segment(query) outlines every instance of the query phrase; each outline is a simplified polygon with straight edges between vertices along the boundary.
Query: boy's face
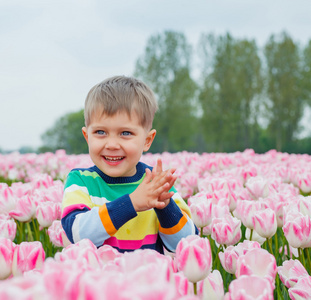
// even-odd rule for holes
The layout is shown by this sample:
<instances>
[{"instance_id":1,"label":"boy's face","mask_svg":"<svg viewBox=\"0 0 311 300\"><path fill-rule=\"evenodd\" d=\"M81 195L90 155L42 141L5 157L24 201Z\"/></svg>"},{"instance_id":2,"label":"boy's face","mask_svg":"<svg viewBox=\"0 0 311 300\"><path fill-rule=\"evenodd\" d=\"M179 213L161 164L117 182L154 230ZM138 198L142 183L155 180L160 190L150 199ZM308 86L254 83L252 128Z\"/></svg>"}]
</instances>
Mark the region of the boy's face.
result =
<instances>
[{"instance_id":1,"label":"boy's face","mask_svg":"<svg viewBox=\"0 0 311 300\"><path fill-rule=\"evenodd\" d=\"M126 177L136 175L136 166L140 159L143 152L148 151L152 143L156 133L155 129L148 131L139 124L139 120L136 113L131 113L131 119L126 112L118 112L117 114L110 116L98 114L94 114L88 127L83 127L82 130L84 136L88 144L90 157L96 166L107 175L113 177Z\"/></svg>"}]
</instances>

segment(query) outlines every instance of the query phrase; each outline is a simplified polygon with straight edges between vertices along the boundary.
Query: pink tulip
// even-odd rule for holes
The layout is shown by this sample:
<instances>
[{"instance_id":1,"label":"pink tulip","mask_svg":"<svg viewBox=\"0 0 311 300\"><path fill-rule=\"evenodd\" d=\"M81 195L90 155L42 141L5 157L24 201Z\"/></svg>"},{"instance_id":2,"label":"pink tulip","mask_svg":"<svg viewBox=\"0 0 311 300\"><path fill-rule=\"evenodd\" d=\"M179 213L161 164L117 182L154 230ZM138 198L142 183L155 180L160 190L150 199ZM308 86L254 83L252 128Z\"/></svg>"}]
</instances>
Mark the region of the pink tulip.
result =
<instances>
[{"instance_id":1,"label":"pink tulip","mask_svg":"<svg viewBox=\"0 0 311 300\"><path fill-rule=\"evenodd\" d=\"M57 247L66 247L71 244L71 243L68 239L64 230L61 224L61 221L58 220L54 220L52 224L48 229L48 234L51 242Z\"/></svg>"},{"instance_id":2,"label":"pink tulip","mask_svg":"<svg viewBox=\"0 0 311 300\"><path fill-rule=\"evenodd\" d=\"M227 272L231 274L235 274L236 270L236 264L238 257L239 259L239 254L236 250L234 246L229 246L223 251L225 252L219 252L219 258L222 266L225 270Z\"/></svg>"},{"instance_id":3,"label":"pink tulip","mask_svg":"<svg viewBox=\"0 0 311 300\"><path fill-rule=\"evenodd\" d=\"M230 246L225 249L224 252L219 252L219 258L221 263L223 267L227 272L231 274L235 274L236 272L236 266L238 258L242 255L244 255L249 251L253 249L257 249L260 248L260 244L258 242L245 240L241 243L239 243L235 246Z\"/></svg>"},{"instance_id":4,"label":"pink tulip","mask_svg":"<svg viewBox=\"0 0 311 300\"><path fill-rule=\"evenodd\" d=\"M176 251L176 255L175 259L178 270L183 272L190 282L194 283L204 279L210 272L212 263L212 255L209 240L206 238L201 238L196 235L192 235L181 239L177 246Z\"/></svg>"},{"instance_id":5,"label":"pink tulip","mask_svg":"<svg viewBox=\"0 0 311 300\"><path fill-rule=\"evenodd\" d=\"M306 215L310 217L311 219L311 196L305 197L300 196L298 202L298 208L300 212L304 215Z\"/></svg>"},{"instance_id":6,"label":"pink tulip","mask_svg":"<svg viewBox=\"0 0 311 300\"><path fill-rule=\"evenodd\" d=\"M279 276L284 285L288 288L295 286L296 283L303 277L309 276L308 273L304 267L299 260L295 260L291 259L287 261L284 261L282 265L282 266L277 267Z\"/></svg>"},{"instance_id":7,"label":"pink tulip","mask_svg":"<svg viewBox=\"0 0 311 300\"><path fill-rule=\"evenodd\" d=\"M295 248L306 248L311 247L311 219L309 216L305 216L300 213L296 212L298 213L290 213L286 214L285 224L284 224L283 228L284 234L290 246L294 247Z\"/></svg>"},{"instance_id":8,"label":"pink tulip","mask_svg":"<svg viewBox=\"0 0 311 300\"><path fill-rule=\"evenodd\" d=\"M190 284L188 280L185 276L183 272L176 272L178 273L174 273L173 276L176 288L177 293L179 297L185 296L189 294L193 294L193 284Z\"/></svg>"},{"instance_id":9,"label":"pink tulip","mask_svg":"<svg viewBox=\"0 0 311 300\"><path fill-rule=\"evenodd\" d=\"M31 220L35 215L36 209L35 203L34 203L29 195L25 195L18 199L15 209L10 211L9 215L15 219L21 222L27 222Z\"/></svg>"},{"instance_id":10,"label":"pink tulip","mask_svg":"<svg viewBox=\"0 0 311 300\"><path fill-rule=\"evenodd\" d=\"M277 267L275 257L267 251L263 249L259 248L260 249L254 249L249 251L244 255L240 256L237 261L237 266L236 277L238 278L243 275L254 275L262 277L270 281L271 284L274 284L275 277L277 272Z\"/></svg>"},{"instance_id":11,"label":"pink tulip","mask_svg":"<svg viewBox=\"0 0 311 300\"><path fill-rule=\"evenodd\" d=\"M10 239L12 242L15 238L16 234L16 230L17 226L14 220L12 219L8 216L0 215L0 237L2 237Z\"/></svg>"},{"instance_id":12,"label":"pink tulip","mask_svg":"<svg viewBox=\"0 0 311 300\"><path fill-rule=\"evenodd\" d=\"M42 202L37 206L36 213L36 217L40 226L44 228L47 227L51 226L54 220L58 219L60 214L60 207L58 203L48 202Z\"/></svg>"},{"instance_id":13,"label":"pink tulip","mask_svg":"<svg viewBox=\"0 0 311 300\"><path fill-rule=\"evenodd\" d=\"M237 203L237 207L235 211L234 210L234 215L239 219L241 220L244 226L250 229L254 229L253 219L252 219L255 213L256 212L262 209L263 204L262 203L258 201L246 200L238 200Z\"/></svg>"},{"instance_id":14,"label":"pink tulip","mask_svg":"<svg viewBox=\"0 0 311 300\"><path fill-rule=\"evenodd\" d=\"M8 213L15 208L16 204L16 198L11 188L6 186L6 187L1 190L0 191L0 214L3 213L3 214Z\"/></svg>"},{"instance_id":15,"label":"pink tulip","mask_svg":"<svg viewBox=\"0 0 311 300\"><path fill-rule=\"evenodd\" d=\"M97 249L95 245L89 240L88 239L84 239L75 244L72 244L66 247L62 252L58 252L56 253L54 258L57 262L72 261L77 261L79 264L80 268L86 268L84 269L93 268L91 269L97 268L100 266L100 262L97 253Z\"/></svg>"},{"instance_id":16,"label":"pink tulip","mask_svg":"<svg viewBox=\"0 0 311 300\"><path fill-rule=\"evenodd\" d=\"M311 174L308 172L302 173L299 177L297 184L300 190L305 194L309 194L311 191Z\"/></svg>"},{"instance_id":17,"label":"pink tulip","mask_svg":"<svg viewBox=\"0 0 311 300\"><path fill-rule=\"evenodd\" d=\"M198 285L198 294L202 299L217 300L222 300L224 297L224 293L223 280L221 275L219 271L215 270L209 274L204 280L199 282Z\"/></svg>"},{"instance_id":18,"label":"pink tulip","mask_svg":"<svg viewBox=\"0 0 311 300\"><path fill-rule=\"evenodd\" d=\"M204 197L200 198L194 198L190 205L190 208L192 219L194 223L198 228L202 228L211 224L212 218L212 201L209 200Z\"/></svg>"},{"instance_id":19,"label":"pink tulip","mask_svg":"<svg viewBox=\"0 0 311 300\"><path fill-rule=\"evenodd\" d=\"M290 298L293 300L303 300L303 299L307 300L311 299L311 276L305 276L307 277L300 278L296 284L288 290Z\"/></svg>"},{"instance_id":20,"label":"pink tulip","mask_svg":"<svg viewBox=\"0 0 311 300\"><path fill-rule=\"evenodd\" d=\"M277 229L277 222L275 213L272 209L268 208L254 213L253 218L253 222L254 230L261 236L268 239L270 238L276 233Z\"/></svg>"},{"instance_id":21,"label":"pink tulip","mask_svg":"<svg viewBox=\"0 0 311 300\"><path fill-rule=\"evenodd\" d=\"M23 242L20 244L15 246L14 250L12 268L12 272L14 276L22 275L24 272L29 271L35 269L40 269L45 259L45 253L43 248L41 242L36 241L34 242Z\"/></svg>"},{"instance_id":22,"label":"pink tulip","mask_svg":"<svg viewBox=\"0 0 311 300\"><path fill-rule=\"evenodd\" d=\"M224 300L273 300L273 288L268 280L255 275L248 276L244 275L232 281L229 286L229 290L226 294Z\"/></svg>"},{"instance_id":23,"label":"pink tulip","mask_svg":"<svg viewBox=\"0 0 311 300\"><path fill-rule=\"evenodd\" d=\"M15 244L9 239L4 238L0 238L0 280L1 280L5 279L11 275L12 271L12 265L14 248Z\"/></svg>"},{"instance_id":24,"label":"pink tulip","mask_svg":"<svg viewBox=\"0 0 311 300\"><path fill-rule=\"evenodd\" d=\"M121 256L122 254L110 245L103 245L103 246L97 249L96 251L99 259L102 264L106 264L110 261L112 261L117 258Z\"/></svg>"},{"instance_id":25,"label":"pink tulip","mask_svg":"<svg viewBox=\"0 0 311 300\"><path fill-rule=\"evenodd\" d=\"M212 237L218 244L223 245L230 246L228 245L233 245L239 242L241 238L241 221L236 218L229 215L224 216L226 217L221 218L217 218L213 219L212 224Z\"/></svg>"},{"instance_id":26,"label":"pink tulip","mask_svg":"<svg viewBox=\"0 0 311 300\"><path fill-rule=\"evenodd\" d=\"M245 186L250 193L253 199L258 200L256 199L262 198L266 198L269 194L269 190L268 181L262 177L261 176L257 176L255 177L250 177L245 184Z\"/></svg>"}]
</instances>

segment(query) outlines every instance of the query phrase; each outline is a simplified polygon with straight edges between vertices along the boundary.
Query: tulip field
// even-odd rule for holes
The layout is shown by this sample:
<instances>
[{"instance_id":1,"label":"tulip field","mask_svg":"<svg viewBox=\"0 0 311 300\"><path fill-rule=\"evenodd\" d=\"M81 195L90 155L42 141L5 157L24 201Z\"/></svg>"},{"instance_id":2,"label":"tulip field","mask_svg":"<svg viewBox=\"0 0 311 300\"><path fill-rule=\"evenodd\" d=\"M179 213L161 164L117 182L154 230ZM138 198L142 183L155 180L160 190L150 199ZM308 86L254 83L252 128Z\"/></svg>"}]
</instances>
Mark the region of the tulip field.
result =
<instances>
[{"instance_id":1,"label":"tulip field","mask_svg":"<svg viewBox=\"0 0 311 300\"><path fill-rule=\"evenodd\" d=\"M162 255L152 250L139 250L122 254L107 244L97 249L90 240L85 239L75 244L71 244L63 231L60 220L64 181L72 168L93 166L88 155L67 155L65 151L59 150L54 153L30 154L11 153L0 156L0 300L60 299L69 300L109 299L118 300L146 299L163 300L180 299L184 300L205 299L211 300L292 299L311 299L311 156L304 154L288 154L273 150L259 155L249 148L245 152L225 153L192 153L186 152L154 154L145 154L141 160L150 165L155 165L158 158L162 159L164 169L176 167L178 177L175 186L187 203L200 234L189 236L180 241L174 254L166 252Z\"/></svg>"}]
</instances>

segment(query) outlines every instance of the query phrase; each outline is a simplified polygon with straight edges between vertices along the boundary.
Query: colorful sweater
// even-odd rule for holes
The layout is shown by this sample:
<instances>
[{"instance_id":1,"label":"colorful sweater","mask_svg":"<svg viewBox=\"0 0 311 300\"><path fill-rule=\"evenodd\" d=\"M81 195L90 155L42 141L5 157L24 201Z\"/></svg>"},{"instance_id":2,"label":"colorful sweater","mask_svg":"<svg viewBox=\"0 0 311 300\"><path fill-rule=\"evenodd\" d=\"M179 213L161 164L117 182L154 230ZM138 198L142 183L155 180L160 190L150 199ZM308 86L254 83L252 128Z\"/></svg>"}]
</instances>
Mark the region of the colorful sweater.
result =
<instances>
[{"instance_id":1,"label":"colorful sweater","mask_svg":"<svg viewBox=\"0 0 311 300\"><path fill-rule=\"evenodd\" d=\"M116 178L110 177L105 174L95 166L87 169L74 169L69 173L65 184L63 201L62 206L62 224L67 236L72 243L75 243L82 239L87 238L91 240L97 247L107 244L113 246L121 252L130 251L146 248L153 249L163 254L163 246L169 251L174 252L180 239L189 235L197 233L197 230L190 217L190 213L189 208L173 187L172 189L175 193L167 206L163 209L152 209L137 213L134 209L129 194L133 192L142 181L145 175L145 169L150 167L141 162L137 163L137 173L131 177L120 177Z\"/></svg>"}]
</instances>

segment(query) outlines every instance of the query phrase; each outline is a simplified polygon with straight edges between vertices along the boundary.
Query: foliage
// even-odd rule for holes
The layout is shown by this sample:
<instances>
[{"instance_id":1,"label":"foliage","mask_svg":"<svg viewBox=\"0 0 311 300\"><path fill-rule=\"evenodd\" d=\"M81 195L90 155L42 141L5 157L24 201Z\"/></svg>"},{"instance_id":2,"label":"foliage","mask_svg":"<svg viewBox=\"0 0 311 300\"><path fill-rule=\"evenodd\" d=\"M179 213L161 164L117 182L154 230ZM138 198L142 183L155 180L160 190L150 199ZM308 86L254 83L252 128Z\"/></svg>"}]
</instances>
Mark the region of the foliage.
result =
<instances>
[{"instance_id":1,"label":"foliage","mask_svg":"<svg viewBox=\"0 0 311 300\"><path fill-rule=\"evenodd\" d=\"M67 114L61 117L55 122L54 126L46 131L41 137L43 141L43 146L39 149L41 153L50 151L53 152L59 149L65 149L68 154L74 154L87 153L88 151L87 144L83 137L81 129L84 125L84 119L83 110Z\"/></svg>"},{"instance_id":2,"label":"foliage","mask_svg":"<svg viewBox=\"0 0 311 300\"><path fill-rule=\"evenodd\" d=\"M178 151L195 149L195 142L197 123L197 118L195 117L197 106L194 101L197 85L191 77L191 58L192 52L191 47L188 43L184 34L171 31L166 31L162 34L151 36L147 42L145 53L137 61L135 71L135 75L145 81L153 90L158 98L159 106L159 110L155 117L154 126L157 129L158 135L152 147L152 152L167 151Z\"/></svg>"}]
</instances>

